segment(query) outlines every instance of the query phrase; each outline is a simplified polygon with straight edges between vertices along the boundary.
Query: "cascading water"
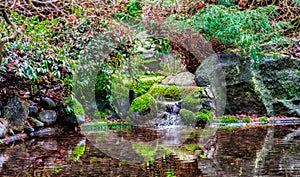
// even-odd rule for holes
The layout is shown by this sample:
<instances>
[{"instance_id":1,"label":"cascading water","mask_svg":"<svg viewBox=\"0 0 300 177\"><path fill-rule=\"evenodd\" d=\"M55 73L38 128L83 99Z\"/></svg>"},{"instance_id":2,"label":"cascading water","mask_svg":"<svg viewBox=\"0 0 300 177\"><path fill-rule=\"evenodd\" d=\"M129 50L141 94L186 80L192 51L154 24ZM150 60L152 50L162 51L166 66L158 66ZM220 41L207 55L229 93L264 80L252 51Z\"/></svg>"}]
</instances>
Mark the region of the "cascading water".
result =
<instances>
[{"instance_id":1,"label":"cascading water","mask_svg":"<svg viewBox=\"0 0 300 177\"><path fill-rule=\"evenodd\" d=\"M151 121L151 125L154 127L161 127L172 126L176 126L183 125L183 124L179 115L179 112L181 108L181 105L182 101L180 100L178 101L163 101L159 102L159 110L161 110L156 118Z\"/></svg>"}]
</instances>

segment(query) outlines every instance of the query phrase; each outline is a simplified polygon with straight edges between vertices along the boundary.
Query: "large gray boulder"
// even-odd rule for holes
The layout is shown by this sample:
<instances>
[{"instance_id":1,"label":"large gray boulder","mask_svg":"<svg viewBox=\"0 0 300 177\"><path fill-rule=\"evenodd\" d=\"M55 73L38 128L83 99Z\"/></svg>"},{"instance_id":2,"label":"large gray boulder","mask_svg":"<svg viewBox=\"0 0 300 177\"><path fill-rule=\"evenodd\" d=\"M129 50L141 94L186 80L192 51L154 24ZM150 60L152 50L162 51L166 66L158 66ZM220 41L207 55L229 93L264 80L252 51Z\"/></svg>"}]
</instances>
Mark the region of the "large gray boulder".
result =
<instances>
[{"instance_id":1,"label":"large gray boulder","mask_svg":"<svg viewBox=\"0 0 300 177\"><path fill-rule=\"evenodd\" d=\"M160 82L164 85L168 85L185 86L192 86L196 85L195 80L195 75L189 72L182 72L177 74L168 76Z\"/></svg>"},{"instance_id":2,"label":"large gray boulder","mask_svg":"<svg viewBox=\"0 0 300 177\"><path fill-rule=\"evenodd\" d=\"M13 130L20 131L24 129L27 118L29 112L28 109L29 103L24 100L22 100L19 98L15 96L16 97L9 98L2 110L3 114L3 116L8 122L9 128Z\"/></svg>"},{"instance_id":3,"label":"large gray boulder","mask_svg":"<svg viewBox=\"0 0 300 177\"><path fill-rule=\"evenodd\" d=\"M224 72L226 84L226 107L225 112L229 114L242 112L249 113L275 115L299 116L300 89L300 78L299 74L300 68L300 61L284 55L263 55L252 57L242 57L235 54L230 53L219 55L220 67ZM200 64L196 72L196 81L198 86L203 86L212 84L209 79L213 76L204 71L207 69Z\"/></svg>"}]
</instances>

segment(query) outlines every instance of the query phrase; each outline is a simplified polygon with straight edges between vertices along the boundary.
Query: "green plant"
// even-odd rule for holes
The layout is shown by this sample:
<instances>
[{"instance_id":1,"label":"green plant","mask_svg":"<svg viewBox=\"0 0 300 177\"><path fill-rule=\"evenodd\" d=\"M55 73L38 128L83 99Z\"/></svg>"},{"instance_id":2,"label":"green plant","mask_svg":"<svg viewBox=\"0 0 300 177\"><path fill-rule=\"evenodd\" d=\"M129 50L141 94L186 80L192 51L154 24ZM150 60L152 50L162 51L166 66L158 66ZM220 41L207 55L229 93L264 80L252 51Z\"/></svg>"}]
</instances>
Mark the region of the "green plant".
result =
<instances>
[{"instance_id":1,"label":"green plant","mask_svg":"<svg viewBox=\"0 0 300 177\"><path fill-rule=\"evenodd\" d=\"M156 106L156 102L155 99L149 94L147 93L143 95L139 97L138 97L133 100L131 105L130 108L133 111L144 112L150 110L148 109L152 109Z\"/></svg>"},{"instance_id":2,"label":"green plant","mask_svg":"<svg viewBox=\"0 0 300 177\"><path fill-rule=\"evenodd\" d=\"M134 17L140 17L143 6L142 2L140 1L134 0L130 0L128 4L127 2L126 8L126 12L130 15Z\"/></svg>"},{"instance_id":3,"label":"green plant","mask_svg":"<svg viewBox=\"0 0 300 177\"><path fill-rule=\"evenodd\" d=\"M262 116L261 118L260 116L260 121L263 122L267 122L268 121L268 117L264 116Z\"/></svg>"},{"instance_id":4,"label":"green plant","mask_svg":"<svg viewBox=\"0 0 300 177\"><path fill-rule=\"evenodd\" d=\"M278 9L274 6L260 7L254 10L249 9L242 11L237 10L235 6L231 6L227 7L220 5L206 5L205 7L200 9L195 15L188 19L182 20L182 24L187 23L195 28L195 29L200 31L207 39L214 37L222 43L228 46L234 43L234 47L239 49L245 54L253 53L257 52L261 50L260 45L269 41L273 41L277 43L283 44L288 43L288 40L280 35L280 31L282 31L284 27L289 27L289 22L280 22L271 23L269 18L270 14L276 14Z\"/></svg>"},{"instance_id":5,"label":"green plant","mask_svg":"<svg viewBox=\"0 0 300 177\"><path fill-rule=\"evenodd\" d=\"M239 119L233 116L222 116L221 119L221 123L236 123L240 120Z\"/></svg>"},{"instance_id":6,"label":"green plant","mask_svg":"<svg viewBox=\"0 0 300 177\"><path fill-rule=\"evenodd\" d=\"M298 71L297 74L297 76L300 76L300 71Z\"/></svg>"},{"instance_id":7,"label":"green plant","mask_svg":"<svg viewBox=\"0 0 300 177\"><path fill-rule=\"evenodd\" d=\"M182 107L190 110L196 113L197 112L199 111L199 104L200 106L203 102L203 99L201 99L200 95L203 88L199 87L190 87L186 89L182 97L183 102L182 103Z\"/></svg>"},{"instance_id":8,"label":"green plant","mask_svg":"<svg viewBox=\"0 0 300 177\"><path fill-rule=\"evenodd\" d=\"M199 148L199 144L184 144L185 149L187 149L189 151L194 151Z\"/></svg>"},{"instance_id":9,"label":"green plant","mask_svg":"<svg viewBox=\"0 0 300 177\"><path fill-rule=\"evenodd\" d=\"M188 125L193 124L195 124L197 120L195 115L192 111L185 109L181 109L179 113L180 116L183 122Z\"/></svg>"},{"instance_id":10,"label":"green plant","mask_svg":"<svg viewBox=\"0 0 300 177\"><path fill-rule=\"evenodd\" d=\"M199 110L197 118L197 121L203 124L207 123L207 121L211 119L213 116L212 112L210 110L202 109L200 110Z\"/></svg>"},{"instance_id":11,"label":"green plant","mask_svg":"<svg viewBox=\"0 0 300 177\"><path fill-rule=\"evenodd\" d=\"M150 88L149 93L154 96L162 96L168 98L180 99L181 95L181 89L179 87L175 86L170 86L158 84L155 84Z\"/></svg>"},{"instance_id":12,"label":"green plant","mask_svg":"<svg viewBox=\"0 0 300 177\"><path fill-rule=\"evenodd\" d=\"M243 117L243 122L248 123L250 122L250 117L246 116Z\"/></svg>"}]
</instances>

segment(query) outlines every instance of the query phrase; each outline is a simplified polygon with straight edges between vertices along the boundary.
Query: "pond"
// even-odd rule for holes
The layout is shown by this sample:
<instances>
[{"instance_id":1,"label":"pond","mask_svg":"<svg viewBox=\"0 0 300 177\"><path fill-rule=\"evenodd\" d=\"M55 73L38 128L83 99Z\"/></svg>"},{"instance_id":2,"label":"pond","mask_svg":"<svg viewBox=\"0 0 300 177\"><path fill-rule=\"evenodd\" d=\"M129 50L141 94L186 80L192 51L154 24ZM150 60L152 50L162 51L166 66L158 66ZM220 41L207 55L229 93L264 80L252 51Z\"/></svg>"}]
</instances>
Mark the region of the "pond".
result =
<instances>
[{"instance_id":1,"label":"pond","mask_svg":"<svg viewBox=\"0 0 300 177\"><path fill-rule=\"evenodd\" d=\"M84 128L80 133L72 132L64 133L54 137L43 137L16 142L0 147L0 176L110 176L115 177L140 176L164 176L168 177L177 176L188 177L211 176L300 176L300 125L282 125L280 126L268 126L229 128L218 128L211 137L214 127L206 127L205 129L172 127L163 129L155 129L144 127L124 127ZM207 144L202 144L204 139ZM210 153L204 154L206 150Z\"/></svg>"}]
</instances>

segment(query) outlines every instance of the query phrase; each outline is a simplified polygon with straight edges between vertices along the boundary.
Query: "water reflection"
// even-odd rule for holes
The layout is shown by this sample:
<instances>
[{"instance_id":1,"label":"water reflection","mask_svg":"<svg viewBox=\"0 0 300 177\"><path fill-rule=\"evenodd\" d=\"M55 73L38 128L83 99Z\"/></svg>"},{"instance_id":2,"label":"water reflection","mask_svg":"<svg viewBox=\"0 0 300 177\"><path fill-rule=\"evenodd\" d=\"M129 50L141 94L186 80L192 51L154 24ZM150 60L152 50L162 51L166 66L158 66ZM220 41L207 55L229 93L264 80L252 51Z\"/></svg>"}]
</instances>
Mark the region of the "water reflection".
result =
<instances>
[{"instance_id":1,"label":"water reflection","mask_svg":"<svg viewBox=\"0 0 300 177\"><path fill-rule=\"evenodd\" d=\"M203 149L204 145L200 143L204 133L202 129L189 129L193 131L182 129L157 130L146 128L95 130L89 132L85 132L85 137L81 134L70 133L50 138L38 138L21 142L17 142L0 148L0 176L106 176L179 176L186 177L209 176L300 176L300 128L296 125L287 126L263 127L224 130L219 129L214 137L209 138L215 142L210 144L213 150L210 158L204 158Z\"/></svg>"}]
</instances>

